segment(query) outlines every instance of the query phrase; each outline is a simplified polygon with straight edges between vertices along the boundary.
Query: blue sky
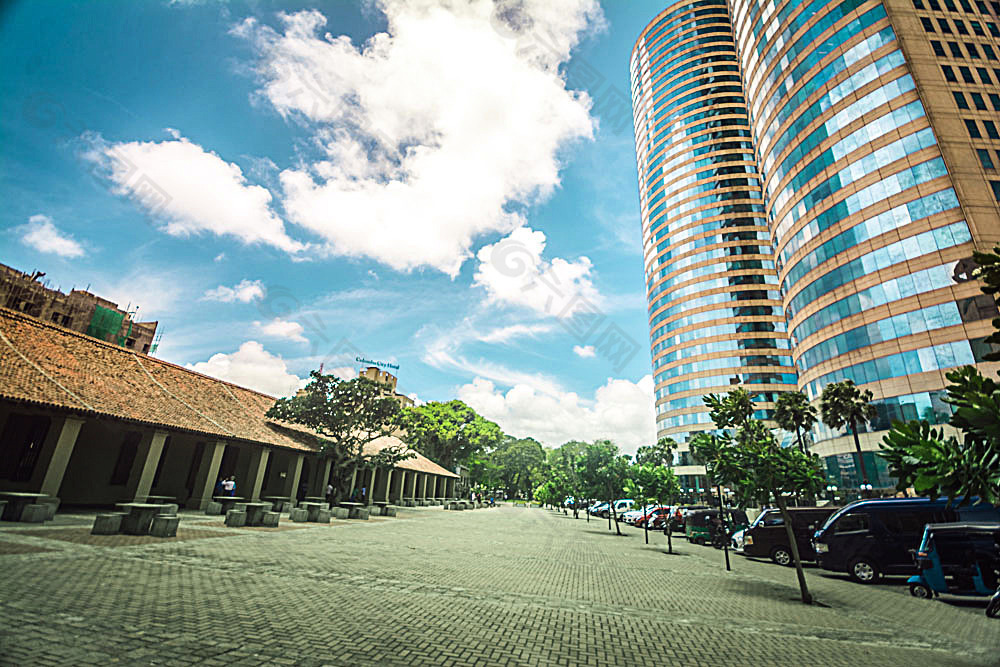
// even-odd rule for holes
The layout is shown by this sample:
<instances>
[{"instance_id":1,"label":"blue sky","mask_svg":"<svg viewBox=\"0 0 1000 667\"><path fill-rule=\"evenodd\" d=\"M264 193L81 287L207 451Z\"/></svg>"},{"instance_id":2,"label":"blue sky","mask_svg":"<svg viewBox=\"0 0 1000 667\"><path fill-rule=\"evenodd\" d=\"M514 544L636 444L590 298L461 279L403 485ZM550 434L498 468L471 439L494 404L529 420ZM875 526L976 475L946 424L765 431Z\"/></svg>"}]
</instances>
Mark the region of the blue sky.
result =
<instances>
[{"instance_id":1,"label":"blue sky","mask_svg":"<svg viewBox=\"0 0 1000 667\"><path fill-rule=\"evenodd\" d=\"M356 355L399 364L399 389L424 401L461 398L517 436L533 435L552 445L570 438L614 437L628 451L654 436L627 62L634 39L660 6L647 1L526 0L491 11L490 1L398 0L391 2L121 2L12 2L0 11L0 180L3 262L25 271L41 269L56 288L86 288L139 309L139 319L157 319L163 332L158 357L274 394L290 390L316 366L354 374Z\"/></svg>"}]
</instances>

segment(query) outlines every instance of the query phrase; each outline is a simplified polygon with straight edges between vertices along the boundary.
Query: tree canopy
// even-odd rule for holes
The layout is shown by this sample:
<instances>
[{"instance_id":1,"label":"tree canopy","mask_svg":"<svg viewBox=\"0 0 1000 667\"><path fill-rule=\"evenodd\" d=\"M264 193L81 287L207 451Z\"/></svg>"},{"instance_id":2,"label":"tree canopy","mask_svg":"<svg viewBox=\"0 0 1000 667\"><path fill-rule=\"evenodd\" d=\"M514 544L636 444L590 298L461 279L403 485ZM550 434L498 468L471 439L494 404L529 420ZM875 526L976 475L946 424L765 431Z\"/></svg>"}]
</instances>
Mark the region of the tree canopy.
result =
<instances>
[{"instance_id":1,"label":"tree canopy","mask_svg":"<svg viewBox=\"0 0 1000 667\"><path fill-rule=\"evenodd\" d=\"M465 464L476 454L492 448L501 442L503 433L497 424L482 417L460 400L453 400L445 403L431 402L419 406L403 408L400 418L400 423L406 432L408 441L414 449L448 469L454 469L457 464Z\"/></svg>"}]
</instances>

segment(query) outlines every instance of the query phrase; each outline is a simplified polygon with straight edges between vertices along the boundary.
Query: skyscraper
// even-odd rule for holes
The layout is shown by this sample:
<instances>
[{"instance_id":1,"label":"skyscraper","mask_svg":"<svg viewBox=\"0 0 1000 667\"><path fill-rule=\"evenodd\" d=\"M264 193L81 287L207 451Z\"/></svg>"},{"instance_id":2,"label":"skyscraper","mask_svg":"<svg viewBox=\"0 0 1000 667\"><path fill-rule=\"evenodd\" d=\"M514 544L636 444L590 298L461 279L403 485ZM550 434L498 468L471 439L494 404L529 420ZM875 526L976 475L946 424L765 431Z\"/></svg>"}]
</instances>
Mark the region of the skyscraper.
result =
<instances>
[{"instance_id":1,"label":"skyscraper","mask_svg":"<svg viewBox=\"0 0 1000 667\"><path fill-rule=\"evenodd\" d=\"M728 15L741 77L739 93L749 127L767 226L776 275L767 280L777 287L800 389L814 401L827 383L847 378L874 392L878 416L863 441L865 467L874 486L889 486L885 464L873 454L891 420L923 417L939 424L947 421L951 409L943 401L946 370L963 364L981 364L995 306L970 279L972 249L987 250L1000 240L1000 116L1000 35L997 26L1000 3L924 0L773 2L730 0ZM641 35L631 58L644 237L648 248L664 241L649 210L649 108L670 117L677 106L643 82L643 76L698 80L700 66L687 58L667 60L651 44L662 23L683 16L686 24L719 14L719 4L696 1L672 3ZM822 427L813 431L813 451L823 456L831 482L851 488L859 483L851 438ZM686 156L671 168L698 157L683 141L664 139L666 152ZM733 43L704 42L702 58L730 57ZM655 292L649 289L654 373L658 366ZM686 351L677 359L696 373L710 375L699 357ZM731 340L714 337L707 350L726 349ZM660 419L659 432L666 435L673 425ZM662 398L666 406L674 399L668 389Z\"/></svg>"}]
</instances>

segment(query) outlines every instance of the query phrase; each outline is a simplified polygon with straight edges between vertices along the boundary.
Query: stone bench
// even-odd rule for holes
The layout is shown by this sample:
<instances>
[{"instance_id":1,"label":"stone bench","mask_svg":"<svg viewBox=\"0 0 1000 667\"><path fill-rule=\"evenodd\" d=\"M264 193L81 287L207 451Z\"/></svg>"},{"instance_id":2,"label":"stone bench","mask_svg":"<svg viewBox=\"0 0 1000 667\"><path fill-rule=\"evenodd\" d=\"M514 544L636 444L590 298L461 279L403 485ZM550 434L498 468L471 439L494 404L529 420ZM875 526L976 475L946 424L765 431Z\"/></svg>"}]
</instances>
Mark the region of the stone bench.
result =
<instances>
[{"instance_id":1,"label":"stone bench","mask_svg":"<svg viewBox=\"0 0 1000 667\"><path fill-rule=\"evenodd\" d=\"M305 508L292 508L289 513L289 518L294 522L307 522L309 513Z\"/></svg>"},{"instance_id":2,"label":"stone bench","mask_svg":"<svg viewBox=\"0 0 1000 667\"><path fill-rule=\"evenodd\" d=\"M123 513L104 513L96 515L91 534L94 535L105 535L120 534L122 521L126 515Z\"/></svg>"},{"instance_id":3,"label":"stone bench","mask_svg":"<svg viewBox=\"0 0 1000 667\"><path fill-rule=\"evenodd\" d=\"M45 505L46 511L46 516L45 520L52 520L60 504L60 500L58 497L50 496L45 498L41 498L36 501L37 504Z\"/></svg>"},{"instance_id":4,"label":"stone bench","mask_svg":"<svg viewBox=\"0 0 1000 667\"><path fill-rule=\"evenodd\" d=\"M384 508L383 509L383 516L395 517L397 515L397 511L396 507L389 506Z\"/></svg>"},{"instance_id":5,"label":"stone bench","mask_svg":"<svg viewBox=\"0 0 1000 667\"><path fill-rule=\"evenodd\" d=\"M245 527L247 515L245 511L241 511L233 509L226 512L225 524L230 527Z\"/></svg>"},{"instance_id":6,"label":"stone bench","mask_svg":"<svg viewBox=\"0 0 1000 667\"><path fill-rule=\"evenodd\" d=\"M370 516L382 516L382 506L372 505L367 508Z\"/></svg>"},{"instance_id":7,"label":"stone bench","mask_svg":"<svg viewBox=\"0 0 1000 667\"><path fill-rule=\"evenodd\" d=\"M160 514L153 518L149 534L156 537L168 538L169 537L176 537L179 522L179 518L175 515L168 515Z\"/></svg>"},{"instance_id":8,"label":"stone bench","mask_svg":"<svg viewBox=\"0 0 1000 667\"><path fill-rule=\"evenodd\" d=\"M49 516L49 504L33 503L24 506L20 521L28 523L43 523Z\"/></svg>"},{"instance_id":9,"label":"stone bench","mask_svg":"<svg viewBox=\"0 0 1000 667\"><path fill-rule=\"evenodd\" d=\"M217 516L222 514L222 504L218 502L213 501L206 504L205 514L212 516Z\"/></svg>"},{"instance_id":10,"label":"stone bench","mask_svg":"<svg viewBox=\"0 0 1000 667\"><path fill-rule=\"evenodd\" d=\"M330 509L332 519L333 518L338 519L348 519L350 512L348 508L340 507L334 507Z\"/></svg>"},{"instance_id":11,"label":"stone bench","mask_svg":"<svg viewBox=\"0 0 1000 667\"><path fill-rule=\"evenodd\" d=\"M330 521L330 509L320 509L316 514L315 522L317 523L328 524Z\"/></svg>"},{"instance_id":12,"label":"stone bench","mask_svg":"<svg viewBox=\"0 0 1000 667\"><path fill-rule=\"evenodd\" d=\"M356 507L352 507L350 510L349 517L350 519L367 520L369 519L369 512L365 509Z\"/></svg>"},{"instance_id":13,"label":"stone bench","mask_svg":"<svg viewBox=\"0 0 1000 667\"><path fill-rule=\"evenodd\" d=\"M162 516L176 516L179 510L179 504L168 504L158 513Z\"/></svg>"},{"instance_id":14,"label":"stone bench","mask_svg":"<svg viewBox=\"0 0 1000 667\"><path fill-rule=\"evenodd\" d=\"M268 527L278 527L280 520L280 512L268 511L270 512L265 512L262 516L262 520L261 525Z\"/></svg>"}]
</instances>

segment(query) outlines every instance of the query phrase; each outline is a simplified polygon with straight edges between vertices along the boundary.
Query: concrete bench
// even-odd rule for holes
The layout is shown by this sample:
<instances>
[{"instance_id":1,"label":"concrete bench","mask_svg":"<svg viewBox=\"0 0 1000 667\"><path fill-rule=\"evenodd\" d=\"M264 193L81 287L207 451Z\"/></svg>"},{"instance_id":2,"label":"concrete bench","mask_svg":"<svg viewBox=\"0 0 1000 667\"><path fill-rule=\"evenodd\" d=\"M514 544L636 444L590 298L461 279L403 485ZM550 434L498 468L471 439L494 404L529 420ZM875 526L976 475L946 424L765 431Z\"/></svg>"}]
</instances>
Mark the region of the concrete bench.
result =
<instances>
[{"instance_id":1,"label":"concrete bench","mask_svg":"<svg viewBox=\"0 0 1000 667\"><path fill-rule=\"evenodd\" d=\"M125 515L124 513L106 513L102 514L98 514L95 518L91 533L93 535L110 535L120 533L122 521Z\"/></svg>"},{"instance_id":2,"label":"concrete bench","mask_svg":"<svg viewBox=\"0 0 1000 667\"><path fill-rule=\"evenodd\" d=\"M366 509L355 507L350 508L349 518L352 519L365 520L369 520L369 513Z\"/></svg>"},{"instance_id":3,"label":"concrete bench","mask_svg":"<svg viewBox=\"0 0 1000 667\"><path fill-rule=\"evenodd\" d=\"M174 515L167 515L161 514L153 518L149 534L153 536L166 538L171 537L176 537L179 522L179 518Z\"/></svg>"},{"instance_id":4,"label":"concrete bench","mask_svg":"<svg viewBox=\"0 0 1000 667\"><path fill-rule=\"evenodd\" d=\"M247 503L234 503L232 509L236 511L243 512L245 512L247 507Z\"/></svg>"},{"instance_id":5,"label":"concrete bench","mask_svg":"<svg viewBox=\"0 0 1000 667\"><path fill-rule=\"evenodd\" d=\"M330 521L330 509L320 509L316 514L315 522L318 523L328 524Z\"/></svg>"},{"instance_id":6,"label":"concrete bench","mask_svg":"<svg viewBox=\"0 0 1000 667\"><path fill-rule=\"evenodd\" d=\"M262 517L262 526L271 527L275 527L279 526L280 518L280 512L265 512Z\"/></svg>"},{"instance_id":7,"label":"concrete bench","mask_svg":"<svg viewBox=\"0 0 1000 667\"><path fill-rule=\"evenodd\" d=\"M383 508L383 516L395 517L397 514L397 508L390 506Z\"/></svg>"},{"instance_id":8,"label":"concrete bench","mask_svg":"<svg viewBox=\"0 0 1000 667\"><path fill-rule=\"evenodd\" d=\"M309 513L305 508L292 508L289 513L289 518L294 522L307 522Z\"/></svg>"},{"instance_id":9,"label":"concrete bench","mask_svg":"<svg viewBox=\"0 0 1000 667\"><path fill-rule=\"evenodd\" d=\"M222 504L218 502L213 501L208 503L205 510L205 514L212 516L217 516L222 514Z\"/></svg>"},{"instance_id":10,"label":"concrete bench","mask_svg":"<svg viewBox=\"0 0 1000 667\"><path fill-rule=\"evenodd\" d=\"M46 516L45 520L52 520L60 504L60 500L58 497L50 496L45 498L41 498L36 501L37 503L45 506L46 510Z\"/></svg>"},{"instance_id":11,"label":"concrete bench","mask_svg":"<svg viewBox=\"0 0 1000 667\"><path fill-rule=\"evenodd\" d=\"M226 512L225 524L230 527L243 527L246 523L246 512L233 509Z\"/></svg>"},{"instance_id":12,"label":"concrete bench","mask_svg":"<svg viewBox=\"0 0 1000 667\"><path fill-rule=\"evenodd\" d=\"M161 510L159 514L162 516L176 516L179 510L179 504L165 504L164 509Z\"/></svg>"},{"instance_id":13,"label":"concrete bench","mask_svg":"<svg viewBox=\"0 0 1000 667\"><path fill-rule=\"evenodd\" d=\"M48 518L49 512L49 506L45 504L33 503L25 506L22 513L20 521L28 523L42 523Z\"/></svg>"},{"instance_id":14,"label":"concrete bench","mask_svg":"<svg viewBox=\"0 0 1000 667\"><path fill-rule=\"evenodd\" d=\"M348 508L338 507L334 507L330 509L331 517L335 519L348 519L350 513Z\"/></svg>"},{"instance_id":15,"label":"concrete bench","mask_svg":"<svg viewBox=\"0 0 1000 667\"><path fill-rule=\"evenodd\" d=\"M382 508L376 505L372 505L367 508L370 516L380 516L382 513Z\"/></svg>"}]
</instances>

